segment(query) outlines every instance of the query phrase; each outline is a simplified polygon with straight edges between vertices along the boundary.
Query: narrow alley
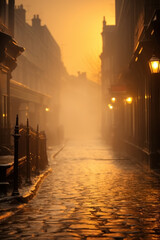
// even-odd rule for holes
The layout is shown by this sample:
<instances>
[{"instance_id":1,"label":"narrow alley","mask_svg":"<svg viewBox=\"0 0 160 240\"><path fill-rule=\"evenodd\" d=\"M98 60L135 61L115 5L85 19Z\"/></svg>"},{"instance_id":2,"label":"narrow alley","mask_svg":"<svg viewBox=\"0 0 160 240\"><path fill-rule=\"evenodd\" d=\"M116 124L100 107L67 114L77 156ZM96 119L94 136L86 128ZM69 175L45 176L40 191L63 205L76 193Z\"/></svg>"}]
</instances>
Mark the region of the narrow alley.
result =
<instances>
[{"instance_id":1,"label":"narrow alley","mask_svg":"<svg viewBox=\"0 0 160 240\"><path fill-rule=\"evenodd\" d=\"M49 153L50 157L50 164L53 169L52 173L45 179L40 188L38 193L35 197L20 213L9 219L8 223L1 225L0 232L0 239L22 239L44 239L66 239L70 240L83 239L91 240L95 239L99 240L103 239L110 240L120 239L127 240L133 239L158 240L160 231L160 212L159 208L160 192L160 181L159 177L143 170L143 169L132 160L124 156L114 153L111 148L100 140L93 141L68 141L64 149L53 159L51 149Z\"/></svg>"}]
</instances>

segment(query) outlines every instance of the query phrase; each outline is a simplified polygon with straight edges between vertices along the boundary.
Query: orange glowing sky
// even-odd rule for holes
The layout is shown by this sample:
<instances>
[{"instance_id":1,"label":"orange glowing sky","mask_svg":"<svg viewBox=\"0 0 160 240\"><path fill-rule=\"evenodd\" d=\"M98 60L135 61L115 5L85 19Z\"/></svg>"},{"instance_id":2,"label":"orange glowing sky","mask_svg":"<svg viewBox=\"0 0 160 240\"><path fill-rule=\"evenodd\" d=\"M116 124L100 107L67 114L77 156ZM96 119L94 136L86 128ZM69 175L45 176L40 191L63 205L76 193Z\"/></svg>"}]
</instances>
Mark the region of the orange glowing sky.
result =
<instances>
[{"instance_id":1,"label":"orange glowing sky","mask_svg":"<svg viewBox=\"0 0 160 240\"><path fill-rule=\"evenodd\" d=\"M100 61L99 56L102 50L102 39L101 41L102 21L104 15L108 24L114 24L114 17L115 13L114 6L114 0L15 0L16 5L23 4L25 9L27 10L27 15L26 17L28 22L31 23L31 19L34 14L39 14L42 21L42 25L47 25L48 28L61 48L62 58L65 65L69 74L76 74L77 76L77 71L85 71L90 78L96 78L95 73L100 70Z\"/></svg>"}]
</instances>

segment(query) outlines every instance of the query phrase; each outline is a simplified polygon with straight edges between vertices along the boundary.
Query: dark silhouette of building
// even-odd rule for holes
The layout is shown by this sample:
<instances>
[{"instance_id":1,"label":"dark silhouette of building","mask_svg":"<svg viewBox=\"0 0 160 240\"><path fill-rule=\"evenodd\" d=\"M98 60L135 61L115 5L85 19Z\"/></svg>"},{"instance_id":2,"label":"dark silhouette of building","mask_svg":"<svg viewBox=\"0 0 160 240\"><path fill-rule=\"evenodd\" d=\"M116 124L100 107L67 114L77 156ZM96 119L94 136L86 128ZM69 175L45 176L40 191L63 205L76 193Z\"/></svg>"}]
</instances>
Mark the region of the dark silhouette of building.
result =
<instances>
[{"instance_id":1,"label":"dark silhouette of building","mask_svg":"<svg viewBox=\"0 0 160 240\"><path fill-rule=\"evenodd\" d=\"M0 2L0 154L3 154L3 146L9 146L10 144L10 83L11 75L12 71L16 68L17 64L17 58L24 50L23 48L17 45L16 41L12 38L14 35L14 0L9 0L7 5L5 0L1 1Z\"/></svg>"},{"instance_id":2,"label":"dark silhouette of building","mask_svg":"<svg viewBox=\"0 0 160 240\"><path fill-rule=\"evenodd\" d=\"M116 29L114 25L106 25L106 21L104 16L103 23L103 29L102 34L103 44L103 48L101 56L100 55L101 61L101 73L102 93L102 133L105 138L105 135L110 135L110 125L112 124L112 120L110 116L107 112L106 110L107 106L107 102L109 102L110 97L108 93L109 93L110 86L116 81L116 77L114 76L115 72L115 61L116 47L115 49L116 43Z\"/></svg>"},{"instance_id":3,"label":"dark silhouette of building","mask_svg":"<svg viewBox=\"0 0 160 240\"><path fill-rule=\"evenodd\" d=\"M106 110L103 114L103 129L107 130L105 127L107 124L108 128L113 130L109 136L113 135L113 143L117 146L126 147L126 150L138 157L149 166L155 168L159 168L160 166L159 151L160 147L159 143L160 131L159 125L160 107L159 99L160 95L160 90L159 73L153 74L152 76L149 66L149 61L153 55L160 58L160 45L158 40L159 36L160 20L159 15L160 1L154 0L126 1L116 0L116 26L108 26L104 20L103 25L103 30L102 34L103 42L103 51L101 56L102 64L102 86L106 86L103 92L103 103L107 106L108 104L113 105L113 108ZM110 102L113 97L116 99L114 103ZM108 124L106 121L109 119Z\"/></svg>"}]
</instances>

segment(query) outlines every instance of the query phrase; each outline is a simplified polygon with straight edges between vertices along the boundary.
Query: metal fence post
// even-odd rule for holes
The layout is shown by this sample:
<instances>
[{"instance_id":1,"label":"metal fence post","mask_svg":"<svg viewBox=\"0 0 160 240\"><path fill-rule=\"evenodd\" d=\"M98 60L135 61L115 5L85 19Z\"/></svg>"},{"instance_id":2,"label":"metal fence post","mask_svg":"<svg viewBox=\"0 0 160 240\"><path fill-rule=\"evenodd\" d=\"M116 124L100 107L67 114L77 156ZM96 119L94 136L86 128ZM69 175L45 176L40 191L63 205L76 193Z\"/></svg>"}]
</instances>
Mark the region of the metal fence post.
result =
<instances>
[{"instance_id":1,"label":"metal fence post","mask_svg":"<svg viewBox=\"0 0 160 240\"><path fill-rule=\"evenodd\" d=\"M18 117L18 114L16 117L16 123L14 133L13 135L14 139L14 180L13 191L12 196L20 195L19 194L18 187L18 146L20 134L19 133Z\"/></svg>"},{"instance_id":2,"label":"metal fence post","mask_svg":"<svg viewBox=\"0 0 160 240\"><path fill-rule=\"evenodd\" d=\"M29 121L27 117L27 122L26 137L26 162L27 160L26 165L27 168L26 171L27 169L26 174L26 183L31 184L31 180L30 167L30 155L29 140L30 136L29 131Z\"/></svg>"},{"instance_id":3,"label":"metal fence post","mask_svg":"<svg viewBox=\"0 0 160 240\"><path fill-rule=\"evenodd\" d=\"M36 139L36 174L39 174L39 125L37 125Z\"/></svg>"}]
</instances>

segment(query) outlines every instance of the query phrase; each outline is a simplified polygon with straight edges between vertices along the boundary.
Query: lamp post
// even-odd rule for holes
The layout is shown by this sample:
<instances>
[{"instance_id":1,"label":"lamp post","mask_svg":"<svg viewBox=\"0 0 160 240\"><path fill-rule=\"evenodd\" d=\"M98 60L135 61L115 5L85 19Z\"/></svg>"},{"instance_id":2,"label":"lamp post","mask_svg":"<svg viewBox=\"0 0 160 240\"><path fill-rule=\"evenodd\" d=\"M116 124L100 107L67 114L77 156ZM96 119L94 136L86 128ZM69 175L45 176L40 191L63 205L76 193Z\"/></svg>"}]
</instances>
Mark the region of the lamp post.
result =
<instances>
[{"instance_id":1,"label":"lamp post","mask_svg":"<svg viewBox=\"0 0 160 240\"><path fill-rule=\"evenodd\" d=\"M14 183L12 196L16 196L19 195L18 186L18 154L19 138L20 136L19 131L18 116L17 114L16 118L16 122L14 134L13 137L14 135Z\"/></svg>"},{"instance_id":2,"label":"lamp post","mask_svg":"<svg viewBox=\"0 0 160 240\"><path fill-rule=\"evenodd\" d=\"M149 63L150 72L151 72L150 92L150 97L151 95L150 102L150 125L149 127L150 131L149 136L150 134L149 141L151 143L149 143L151 155L150 158L150 167L152 168L156 168L158 163L157 161L158 159L157 153L157 149L159 148L159 124L160 117L159 116L159 104L160 84L159 80L160 66L160 59L154 55L150 58Z\"/></svg>"},{"instance_id":3,"label":"lamp post","mask_svg":"<svg viewBox=\"0 0 160 240\"><path fill-rule=\"evenodd\" d=\"M39 175L39 125L37 125L36 139L36 174Z\"/></svg>"},{"instance_id":4,"label":"lamp post","mask_svg":"<svg viewBox=\"0 0 160 240\"><path fill-rule=\"evenodd\" d=\"M26 174L27 172L26 177L26 182L27 184L31 184L32 183L31 180L30 165L30 155L29 140L30 136L29 131L29 121L27 117L27 121L26 136L26 155L27 159L26 164L27 168L26 171L27 169Z\"/></svg>"}]
</instances>

